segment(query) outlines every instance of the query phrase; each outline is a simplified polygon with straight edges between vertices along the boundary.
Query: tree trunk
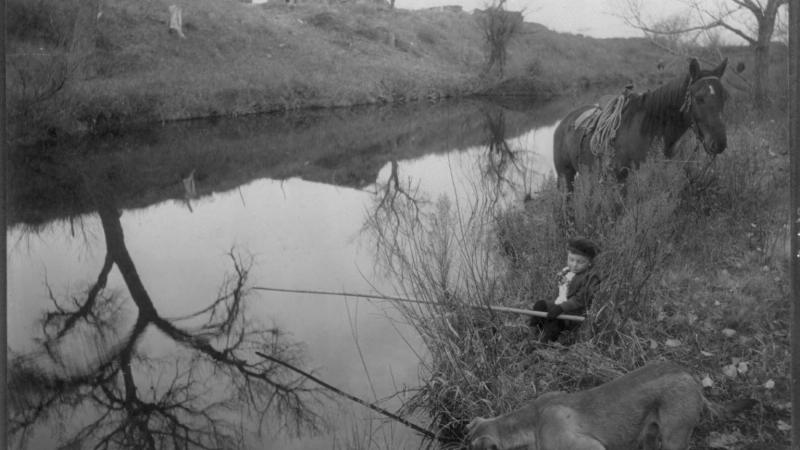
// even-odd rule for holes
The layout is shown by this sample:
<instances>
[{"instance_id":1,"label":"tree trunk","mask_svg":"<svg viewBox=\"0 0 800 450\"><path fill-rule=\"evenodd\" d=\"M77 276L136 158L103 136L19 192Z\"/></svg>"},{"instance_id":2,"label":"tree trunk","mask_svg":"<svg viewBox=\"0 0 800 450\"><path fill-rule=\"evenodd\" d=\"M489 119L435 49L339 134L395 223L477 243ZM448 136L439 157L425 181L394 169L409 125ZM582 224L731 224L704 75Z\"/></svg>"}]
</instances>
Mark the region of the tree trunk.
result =
<instances>
[{"instance_id":1,"label":"tree trunk","mask_svg":"<svg viewBox=\"0 0 800 450\"><path fill-rule=\"evenodd\" d=\"M96 195L96 202L101 221L106 243L107 251L111 256L119 271L129 291L131 298L138 308L141 318L151 322L158 318L158 314L150 297L144 286L126 246L122 226L120 220L120 213L117 209L111 193L100 191Z\"/></svg>"},{"instance_id":2,"label":"tree trunk","mask_svg":"<svg viewBox=\"0 0 800 450\"><path fill-rule=\"evenodd\" d=\"M767 90L769 74L769 43L765 44L757 43L754 49L755 62L754 63L755 68L754 83L753 100L756 108L761 109L768 105L769 99Z\"/></svg>"},{"instance_id":3,"label":"tree trunk","mask_svg":"<svg viewBox=\"0 0 800 450\"><path fill-rule=\"evenodd\" d=\"M95 43L97 31L97 20L100 9L100 0L82 0L77 3L77 10L73 27L72 36L69 45L69 69L75 71L79 78L83 78L92 75L92 68L90 59L95 49Z\"/></svg>"},{"instance_id":4,"label":"tree trunk","mask_svg":"<svg viewBox=\"0 0 800 450\"><path fill-rule=\"evenodd\" d=\"M177 34L180 38L185 39L186 37L182 30L182 10L180 6L173 4L169 6L170 19L169 20L169 32L172 33Z\"/></svg>"},{"instance_id":5,"label":"tree trunk","mask_svg":"<svg viewBox=\"0 0 800 450\"><path fill-rule=\"evenodd\" d=\"M754 54L755 74L753 98L756 109L762 109L769 105L770 100L768 91L769 81L770 49L770 45L774 29L778 9L781 3L780 1L770 0L768 4L761 14L756 14L758 26L757 39L754 46Z\"/></svg>"}]
</instances>

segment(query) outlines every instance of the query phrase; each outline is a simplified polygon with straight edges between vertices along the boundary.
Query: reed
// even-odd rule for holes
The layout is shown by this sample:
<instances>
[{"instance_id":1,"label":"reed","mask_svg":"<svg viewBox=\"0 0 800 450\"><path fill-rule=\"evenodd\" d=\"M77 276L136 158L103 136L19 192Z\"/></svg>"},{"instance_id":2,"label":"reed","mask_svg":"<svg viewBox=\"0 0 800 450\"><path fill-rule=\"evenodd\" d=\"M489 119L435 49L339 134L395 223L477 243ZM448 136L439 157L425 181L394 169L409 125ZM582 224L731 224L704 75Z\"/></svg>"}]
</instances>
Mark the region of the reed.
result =
<instances>
[{"instance_id":1,"label":"reed","mask_svg":"<svg viewBox=\"0 0 800 450\"><path fill-rule=\"evenodd\" d=\"M695 435L695 445L705 445L719 433L733 433L745 443L784 443L788 437L776 427L779 420L788 421L788 412L778 399L788 394L788 366L781 354L788 349L787 294L780 286L787 275L784 260L766 259L766 242L781 226L759 217L779 217L786 191L785 176L775 168L785 161L784 144L766 119L757 120L753 126L733 118L729 133L729 149L713 161L696 149L691 135L681 143L684 156L675 160L651 159L630 175L624 187L586 175L579 179L568 203L550 178L524 207L503 208L495 197L475 195L476 200L440 199L427 208L409 198L398 203L391 216L375 215L368 227L373 232L386 269L398 281L397 288L404 296L429 301L425 304L396 304L404 317L423 338L426 353L420 371L420 389L404 404L403 413L428 414L435 430L455 444L461 440L466 422L477 416L493 416L515 408L542 393L555 390L573 391L594 386L656 359L673 359L711 383L705 394L718 402L748 397L763 400L763 405L740 419L724 423L705 421ZM604 281L581 331L552 345L539 344L522 317L474 309L470 306L494 304L523 308L556 294L554 274L564 265L566 239L579 234L598 241L603 250L596 263ZM745 238L751 223L764 235ZM744 361L744 373L729 368Z\"/></svg>"}]
</instances>

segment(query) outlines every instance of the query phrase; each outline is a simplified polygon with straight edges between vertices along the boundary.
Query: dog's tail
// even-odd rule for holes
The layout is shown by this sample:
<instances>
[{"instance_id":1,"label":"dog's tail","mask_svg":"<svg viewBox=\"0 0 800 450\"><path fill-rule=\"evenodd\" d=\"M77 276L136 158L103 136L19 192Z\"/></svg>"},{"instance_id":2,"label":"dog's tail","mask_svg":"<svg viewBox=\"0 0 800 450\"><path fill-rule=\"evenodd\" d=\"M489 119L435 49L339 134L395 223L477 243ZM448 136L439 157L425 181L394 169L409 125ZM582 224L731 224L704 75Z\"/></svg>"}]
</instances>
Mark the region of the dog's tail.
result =
<instances>
[{"instance_id":1,"label":"dog's tail","mask_svg":"<svg viewBox=\"0 0 800 450\"><path fill-rule=\"evenodd\" d=\"M741 413L754 407L758 402L753 399L740 399L723 403L718 403L710 401L704 397L706 407L711 414L716 419L720 419L724 420L732 418Z\"/></svg>"}]
</instances>

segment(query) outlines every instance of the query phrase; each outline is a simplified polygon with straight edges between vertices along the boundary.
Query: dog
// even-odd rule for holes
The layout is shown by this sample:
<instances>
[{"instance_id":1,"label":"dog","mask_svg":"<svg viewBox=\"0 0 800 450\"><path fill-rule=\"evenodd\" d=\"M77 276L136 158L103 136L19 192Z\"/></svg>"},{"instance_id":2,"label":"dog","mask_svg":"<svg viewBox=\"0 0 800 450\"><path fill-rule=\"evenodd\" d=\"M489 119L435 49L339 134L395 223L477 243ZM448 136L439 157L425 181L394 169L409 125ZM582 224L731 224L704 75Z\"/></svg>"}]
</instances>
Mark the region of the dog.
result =
<instances>
[{"instance_id":1,"label":"dog","mask_svg":"<svg viewBox=\"0 0 800 450\"><path fill-rule=\"evenodd\" d=\"M756 401L748 399L725 405L714 404L706 399L698 382L686 369L672 362L659 362L650 364L609 382L588 390L574 393L554 392L544 394L515 411L491 419L477 418L468 424L466 443L470 450L509 450L514 449L549 450L686 450L693 430L706 409L716 416L726 417L751 407Z\"/></svg>"}]
</instances>

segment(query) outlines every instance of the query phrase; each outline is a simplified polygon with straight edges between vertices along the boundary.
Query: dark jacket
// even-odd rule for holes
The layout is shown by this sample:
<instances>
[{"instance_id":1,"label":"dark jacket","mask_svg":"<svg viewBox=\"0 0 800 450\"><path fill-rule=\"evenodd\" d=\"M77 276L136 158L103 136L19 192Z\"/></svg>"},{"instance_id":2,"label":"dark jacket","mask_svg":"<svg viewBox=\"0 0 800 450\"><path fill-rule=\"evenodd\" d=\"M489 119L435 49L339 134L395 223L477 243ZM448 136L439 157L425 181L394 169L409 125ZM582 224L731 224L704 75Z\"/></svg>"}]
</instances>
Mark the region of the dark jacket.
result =
<instances>
[{"instance_id":1,"label":"dark jacket","mask_svg":"<svg viewBox=\"0 0 800 450\"><path fill-rule=\"evenodd\" d=\"M600 280L599 276L590 268L587 270L575 275L569 283L567 290L567 301L560 304L565 314L580 315L584 314L591 305L597 290ZM555 299L547 301L548 307L552 307L555 303Z\"/></svg>"}]
</instances>

